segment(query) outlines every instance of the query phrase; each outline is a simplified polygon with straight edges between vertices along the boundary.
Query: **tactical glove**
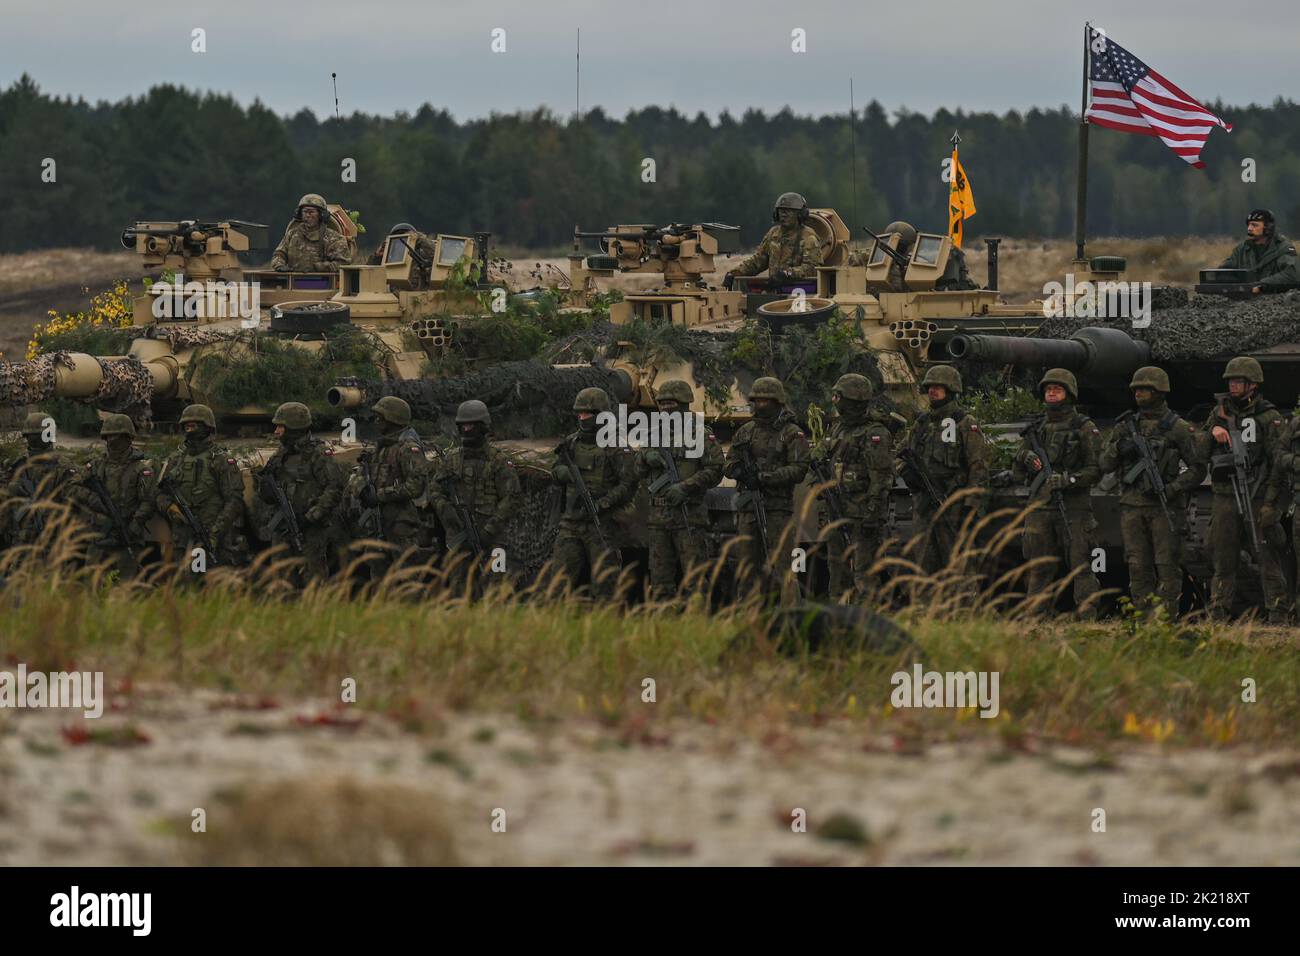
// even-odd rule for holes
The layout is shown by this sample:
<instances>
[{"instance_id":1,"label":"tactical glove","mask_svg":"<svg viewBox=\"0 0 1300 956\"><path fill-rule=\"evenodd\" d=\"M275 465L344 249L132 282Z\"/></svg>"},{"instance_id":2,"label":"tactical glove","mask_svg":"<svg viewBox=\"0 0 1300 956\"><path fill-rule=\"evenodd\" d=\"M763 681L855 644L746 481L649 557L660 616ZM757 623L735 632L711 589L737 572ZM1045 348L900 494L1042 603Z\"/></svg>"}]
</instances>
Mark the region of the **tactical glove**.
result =
<instances>
[{"instance_id":1,"label":"tactical glove","mask_svg":"<svg viewBox=\"0 0 1300 956\"><path fill-rule=\"evenodd\" d=\"M375 508L380 504L380 500L376 491L372 485L364 485L358 497L363 507L370 508Z\"/></svg>"},{"instance_id":2,"label":"tactical glove","mask_svg":"<svg viewBox=\"0 0 1300 956\"><path fill-rule=\"evenodd\" d=\"M1059 491L1067 489L1071 487L1070 482L1067 476L1060 472L1055 472L1045 483L1046 488L1050 491Z\"/></svg>"},{"instance_id":3,"label":"tactical glove","mask_svg":"<svg viewBox=\"0 0 1300 956\"><path fill-rule=\"evenodd\" d=\"M722 287L727 290L732 290L735 284L736 276L734 272L729 272L724 275L722 282Z\"/></svg>"},{"instance_id":4,"label":"tactical glove","mask_svg":"<svg viewBox=\"0 0 1300 956\"><path fill-rule=\"evenodd\" d=\"M665 497L669 505L675 507L679 506L685 502L688 496L688 492L682 483L674 483L665 491Z\"/></svg>"},{"instance_id":5,"label":"tactical glove","mask_svg":"<svg viewBox=\"0 0 1300 956\"><path fill-rule=\"evenodd\" d=\"M1265 503L1258 509L1257 518L1260 528L1268 528L1279 523L1280 517L1280 513L1274 504Z\"/></svg>"},{"instance_id":6,"label":"tactical glove","mask_svg":"<svg viewBox=\"0 0 1300 956\"><path fill-rule=\"evenodd\" d=\"M552 471L552 479L562 484L567 484L572 482L572 474L568 466L563 464L557 464Z\"/></svg>"},{"instance_id":7,"label":"tactical glove","mask_svg":"<svg viewBox=\"0 0 1300 956\"><path fill-rule=\"evenodd\" d=\"M660 470L666 468L666 464L664 460L663 454L660 450L651 448L643 451L643 461L650 467Z\"/></svg>"},{"instance_id":8,"label":"tactical glove","mask_svg":"<svg viewBox=\"0 0 1300 956\"><path fill-rule=\"evenodd\" d=\"M325 516L325 511L318 506L314 506L308 509L304 516L306 522L310 524L316 524L321 522Z\"/></svg>"}]
</instances>

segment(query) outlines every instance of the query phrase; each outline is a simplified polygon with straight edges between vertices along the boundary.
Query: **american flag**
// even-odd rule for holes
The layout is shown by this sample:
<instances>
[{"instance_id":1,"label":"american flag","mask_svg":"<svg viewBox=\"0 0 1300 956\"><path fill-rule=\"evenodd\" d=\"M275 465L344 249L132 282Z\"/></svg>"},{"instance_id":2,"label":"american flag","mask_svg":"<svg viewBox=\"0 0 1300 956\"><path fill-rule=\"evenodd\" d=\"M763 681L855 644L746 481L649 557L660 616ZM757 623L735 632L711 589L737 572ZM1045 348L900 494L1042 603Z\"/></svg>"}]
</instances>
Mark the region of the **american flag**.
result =
<instances>
[{"instance_id":1,"label":"american flag","mask_svg":"<svg viewBox=\"0 0 1300 956\"><path fill-rule=\"evenodd\" d=\"M1096 29L1088 27L1090 102L1085 117L1089 123L1130 133L1157 136L1179 156L1196 168L1205 168L1199 153L1215 125L1231 132L1232 126L1208 110L1204 106Z\"/></svg>"}]
</instances>

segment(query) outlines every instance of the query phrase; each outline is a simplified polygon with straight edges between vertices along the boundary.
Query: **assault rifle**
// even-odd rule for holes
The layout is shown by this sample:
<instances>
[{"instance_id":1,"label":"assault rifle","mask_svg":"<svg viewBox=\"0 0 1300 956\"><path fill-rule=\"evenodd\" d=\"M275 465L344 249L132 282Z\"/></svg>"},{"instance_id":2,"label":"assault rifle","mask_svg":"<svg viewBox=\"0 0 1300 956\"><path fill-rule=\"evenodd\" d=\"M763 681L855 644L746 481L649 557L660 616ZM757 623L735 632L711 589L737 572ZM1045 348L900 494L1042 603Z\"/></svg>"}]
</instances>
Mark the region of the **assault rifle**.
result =
<instances>
[{"instance_id":1,"label":"assault rifle","mask_svg":"<svg viewBox=\"0 0 1300 956\"><path fill-rule=\"evenodd\" d=\"M109 517L114 530L120 542L133 561L138 557L131 543L126 523L102 480L91 472L88 476L89 487L100 501Z\"/></svg>"},{"instance_id":2,"label":"assault rifle","mask_svg":"<svg viewBox=\"0 0 1300 956\"><path fill-rule=\"evenodd\" d=\"M374 507L363 510L363 518L367 511L373 514L376 537L380 540L386 540L382 516L382 506L377 502L378 494L368 455L362 455L360 462L364 483L364 487L376 501Z\"/></svg>"},{"instance_id":3,"label":"assault rifle","mask_svg":"<svg viewBox=\"0 0 1300 956\"><path fill-rule=\"evenodd\" d=\"M1261 556L1262 548L1254 513L1252 500L1254 491L1249 458L1242 432L1234 420L1228 427L1230 452L1213 456L1212 466L1221 470L1225 464L1232 468L1229 477L1236 511L1246 526L1253 552L1257 559Z\"/></svg>"},{"instance_id":4,"label":"assault rifle","mask_svg":"<svg viewBox=\"0 0 1300 956\"><path fill-rule=\"evenodd\" d=\"M565 444L561 444L556 450L557 455L568 469L572 477L575 488L593 524L597 538L603 550L610 551L610 545L600 523L599 510L590 494L573 455Z\"/></svg>"},{"instance_id":5,"label":"assault rifle","mask_svg":"<svg viewBox=\"0 0 1300 956\"><path fill-rule=\"evenodd\" d=\"M473 515L465 505L459 493L457 486L459 476L448 472L442 483L452 508L461 526L472 554L477 557L483 553L483 547L481 539L473 520Z\"/></svg>"},{"instance_id":6,"label":"assault rifle","mask_svg":"<svg viewBox=\"0 0 1300 956\"><path fill-rule=\"evenodd\" d=\"M829 485L821 494L827 505L827 511L832 523L839 523L839 529L846 551L852 546L852 538L846 521L847 513L841 493L840 484L830 471L829 463L826 459L811 458L810 465L819 483Z\"/></svg>"},{"instance_id":7,"label":"assault rifle","mask_svg":"<svg viewBox=\"0 0 1300 956\"><path fill-rule=\"evenodd\" d=\"M758 469L749 446L745 445L741 449L741 469L737 477L745 488L754 514L764 555L770 554L768 518L765 502L762 497L761 483Z\"/></svg>"},{"instance_id":8,"label":"assault rifle","mask_svg":"<svg viewBox=\"0 0 1300 956\"><path fill-rule=\"evenodd\" d=\"M1038 475L1030 484L1028 489L1031 496L1050 480L1055 473L1041 439L1038 427L1034 424L1025 433L1033 453L1042 464ZM1058 488L1050 492L1050 498L1060 514L1067 558L1072 552L1072 537L1070 529L1069 516L1065 505L1063 492Z\"/></svg>"},{"instance_id":9,"label":"assault rifle","mask_svg":"<svg viewBox=\"0 0 1300 956\"><path fill-rule=\"evenodd\" d=\"M875 233L865 225L861 227L876 243L875 247L883 252L899 266L901 272L900 281L904 292L909 291L905 278L909 265L909 257L890 246L885 239Z\"/></svg>"},{"instance_id":10,"label":"assault rifle","mask_svg":"<svg viewBox=\"0 0 1300 956\"><path fill-rule=\"evenodd\" d=\"M264 471L261 477L274 496L278 509L279 514L285 522L288 529L291 542L295 550L299 554L305 553L305 547L301 531L292 507L283 488L274 476Z\"/></svg>"},{"instance_id":11,"label":"assault rifle","mask_svg":"<svg viewBox=\"0 0 1300 956\"><path fill-rule=\"evenodd\" d=\"M682 480L676 463L671 453L671 449L661 449L660 454L664 462L664 469L658 478L647 486L648 493L652 496L657 495L661 490L674 484L680 484ZM690 524L689 513L684 500L680 508L685 527L689 528Z\"/></svg>"},{"instance_id":12,"label":"assault rifle","mask_svg":"<svg viewBox=\"0 0 1300 956\"><path fill-rule=\"evenodd\" d=\"M213 565L220 564L206 527L176 487L175 478L166 474L168 463L165 463L159 479L159 486L174 502L181 511L185 521L203 549L207 561Z\"/></svg>"},{"instance_id":13,"label":"assault rifle","mask_svg":"<svg viewBox=\"0 0 1300 956\"><path fill-rule=\"evenodd\" d=\"M924 465L910 448L904 448L898 454L898 458L902 465L901 474L906 485L913 491L920 489L927 495L932 502L936 511L943 506L946 496L940 491ZM951 528L952 508L945 517Z\"/></svg>"},{"instance_id":14,"label":"assault rifle","mask_svg":"<svg viewBox=\"0 0 1300 956\"><path fill-rule=\"evenodd\" d=\"M1177 534L1179 533L1168 503L1167 487L1161 475L1155 455L1149 441L1139 430L1134 417L1130 417L1125 420L1129 436L1138 453L1138 460L1123 477L1124 483L1131 485L1144 473L1153 491L1157 496L1171 531Z\"/></svg>"}]
</instances>

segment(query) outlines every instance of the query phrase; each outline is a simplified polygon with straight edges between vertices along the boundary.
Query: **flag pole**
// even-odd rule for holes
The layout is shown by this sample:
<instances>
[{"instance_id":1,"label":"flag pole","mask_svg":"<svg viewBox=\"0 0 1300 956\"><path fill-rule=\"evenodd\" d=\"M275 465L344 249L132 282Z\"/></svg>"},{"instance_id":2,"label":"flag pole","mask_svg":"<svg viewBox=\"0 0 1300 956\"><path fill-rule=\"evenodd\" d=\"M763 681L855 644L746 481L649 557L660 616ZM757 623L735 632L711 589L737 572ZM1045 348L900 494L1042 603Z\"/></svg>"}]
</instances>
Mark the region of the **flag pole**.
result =
<instances>
[{"instance_id":1,"label":"flag pole","mask_svg":"<svg viewBox=\"0 0 1300 956\"><path fill-rule=\"evenodd\" d=\"M1084 39L1085 38L1082 80L1082 100L1078 142L1076 210L1075 238L1076 242L1076 263L1085 261L1088 142L1089 128L1086 118L1088 102L1089 68L1090 53L1089 38L1090 23L1085 22Z\"/></svg>"}]
</instances>

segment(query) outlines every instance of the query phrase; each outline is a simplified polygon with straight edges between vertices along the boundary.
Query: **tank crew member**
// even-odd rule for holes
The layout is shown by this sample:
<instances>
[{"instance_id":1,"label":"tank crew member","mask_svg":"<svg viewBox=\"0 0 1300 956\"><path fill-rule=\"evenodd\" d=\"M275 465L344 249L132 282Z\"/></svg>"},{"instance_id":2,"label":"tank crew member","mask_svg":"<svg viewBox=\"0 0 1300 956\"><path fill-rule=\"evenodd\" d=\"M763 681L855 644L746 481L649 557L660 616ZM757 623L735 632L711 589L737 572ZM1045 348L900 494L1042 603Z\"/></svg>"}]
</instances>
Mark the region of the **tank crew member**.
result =
<instances>
[{"instance_id":1,"label":"tank crew member","mask_svg":"<svg viewBox=\"0 0 1300 956\"><path fill-rule=\"evenodd\" d=\"M1250 211L1247 221L1247 238L1236 246L1219 268L1249 270L1255 283L1251 291L1258 294L1271 287L1300 284L1300 264L1293 241L1277 233L1274 216L1269 210L1261 208Z\"/></svg>"},{"instance_id":2,"label":"tank crew member","mask_svg":"<svg viewBox=\"0 0 1300 956\"><path fill-rule=\"evenodd\" d=\"M764 236L755 252L734 266L724 277L723 287L731 289L735 277L754 276L766 269L773 284L783 284L791 281L816 278L816 268L822 264L821 244L814 230L806 224L809 216L809 208L806 199L798 193L788 192L778 197L772 212L772 220L775 224Z\"/></svg>"},{"instance_id":3,"label":"tank crew member","mask_svg":"<svg viewBox=\"0 0 1300 956\"><path fill-rule=\"evenodd\" d=\"M330 214L324 199L318 194L307 194L301 198L295 213L271 259L271 266L275 271L300 272L336 272L339 266L350 264L352 252L347 238L330 224Z\"/></svg>"}]
</instances>

